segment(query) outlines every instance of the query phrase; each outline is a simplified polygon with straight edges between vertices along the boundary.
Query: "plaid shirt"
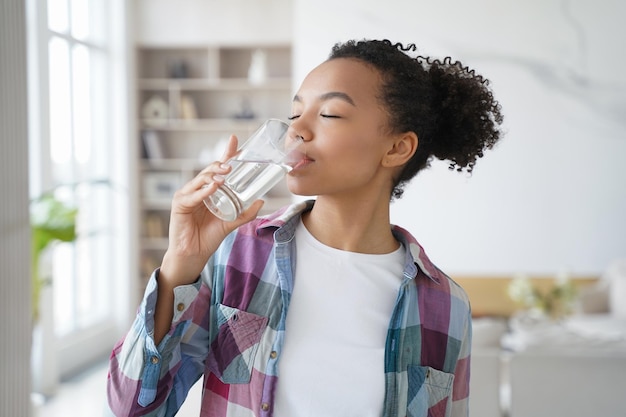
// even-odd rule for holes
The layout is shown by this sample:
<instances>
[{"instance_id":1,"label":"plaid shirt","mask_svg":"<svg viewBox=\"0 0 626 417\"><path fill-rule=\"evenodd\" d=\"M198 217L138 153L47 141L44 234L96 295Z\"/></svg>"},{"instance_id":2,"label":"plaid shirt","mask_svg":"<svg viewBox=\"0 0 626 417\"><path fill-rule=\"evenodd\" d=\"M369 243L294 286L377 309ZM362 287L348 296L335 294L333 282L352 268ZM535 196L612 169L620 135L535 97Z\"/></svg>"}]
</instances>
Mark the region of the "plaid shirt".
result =
<instances>
[{"instance_id":1,"label":"plaid shirt","mask_svg":"<svg viewBox=\"0 0 626 417\"><path fill-rule=\"evenodd\" d=\"M268 217L259 218L243 226L227 237L207 265L196 283L175 288L174 318L171 329L159 346L155 346L153 335L158 269L151 278L134 324L125 338L116 344L111 355L107 389L110 412L117 416L173 416L180 407L192 385L204 374L204 388L201 416L272 417L273 399L278 376L278 364L283 343L286 315L292 290L295 259L294 233L302 212L311 208L313 203L307 202L290 206ZM389 326L385 349L385 393L383 417L468 416L471 317L468 298L461 288L432 264L414 238L406 230L393 226L393 234L407 248L404 275Z\"/></svg>"}]
</instances>

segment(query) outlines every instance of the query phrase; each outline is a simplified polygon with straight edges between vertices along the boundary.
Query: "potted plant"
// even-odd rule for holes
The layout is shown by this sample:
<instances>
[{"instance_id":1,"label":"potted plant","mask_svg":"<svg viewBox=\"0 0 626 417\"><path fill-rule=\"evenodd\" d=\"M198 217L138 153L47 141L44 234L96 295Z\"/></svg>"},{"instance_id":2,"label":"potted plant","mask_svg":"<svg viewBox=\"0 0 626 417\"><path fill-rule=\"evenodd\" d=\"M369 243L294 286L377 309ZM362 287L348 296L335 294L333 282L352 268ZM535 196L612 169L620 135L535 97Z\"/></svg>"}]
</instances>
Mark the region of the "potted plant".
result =
<instances>
[{"instance_id":1,"label":"potted plant","mask_svg":"<svg viewBox=\"0 0 626 417\"><path fill-rule=\"evenodd\" d=\"M78 238L77 227L78 208L72 204L58 198L59 192L65 189L79 194L83 187L103 186L112 187L109 179L91 179L68 184L60 184L31 201L30 214L32 237L31 265L33 339L31 357L33 392L45 398L54 395L58 382L55 345L54 322L52 315L52 293L48 288L53 284L49 265L43 261L46 253L57 243L64 242L73 242ZM92 232L87 235L96 233Z\"/></svg>"},{"instance_id":2,"label":"potted plant","mask_svg":"<svg viewBox=\"0 0 626 417\"><path fill-rule=\"evenodd\" d=\"M56 198L53 191L42 195L31 202L32 251L31 255L32 279L32 315L33 323L37 323L40 317L39 305L42 288L51 283L51 278L46 274L42 274L40 263L42 255L54 242L71 242L76 240L76 218L78 209Z\"/></svg>"}]
</instances>

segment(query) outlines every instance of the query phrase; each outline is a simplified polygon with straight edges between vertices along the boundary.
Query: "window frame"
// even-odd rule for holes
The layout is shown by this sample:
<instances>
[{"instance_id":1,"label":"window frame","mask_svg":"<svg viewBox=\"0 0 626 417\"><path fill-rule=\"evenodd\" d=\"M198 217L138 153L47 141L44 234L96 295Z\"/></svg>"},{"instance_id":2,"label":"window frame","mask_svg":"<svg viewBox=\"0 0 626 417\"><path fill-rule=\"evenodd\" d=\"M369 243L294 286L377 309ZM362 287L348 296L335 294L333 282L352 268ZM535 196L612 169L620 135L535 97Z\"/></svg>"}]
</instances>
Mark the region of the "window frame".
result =
<instances>
[{"instance_id":1,"label":"window frame","mask_svg":"<svg viewBox=\"0 0 626 417\"><path fill-rule=\"evenodd\" d=\"M137 270L135 257L138 234L134 226L133 206L136 187L136 175L132 175L135 169L136 153L129 138L133 137L134 128L131 116L134 100L131 75L134 64L130 52L129 20L132 16L132 6L123 0L102 0L110 17L107 27L110 48L108 52L107 77L110 82L107 101L107 118L110 153L116 157L107 160L107 178L113 188L110 214L114 219L115 229L112 233L110 272L107 270L109 290L112 295L109 310L103 319L86 328L59 336L54 333L53 307L51 303L52 291L44 291L43 307L41 325L46 328L42 333L48 335L49 340L43 342L54 361L43 361L42 365L47 368L40 371L54 381L63 379L82 369L108 357L115 342L126 330L134 315L139 289L138 280L133 272ZM47 0L27 0L29 81L29 160L30 194L33 198L54 187L50 151L50 99L48 42L54 35L66 40L68 35L48 30ZM77 41L89 47L100 47L88 41Z\"/></svg>"}]
</instances>

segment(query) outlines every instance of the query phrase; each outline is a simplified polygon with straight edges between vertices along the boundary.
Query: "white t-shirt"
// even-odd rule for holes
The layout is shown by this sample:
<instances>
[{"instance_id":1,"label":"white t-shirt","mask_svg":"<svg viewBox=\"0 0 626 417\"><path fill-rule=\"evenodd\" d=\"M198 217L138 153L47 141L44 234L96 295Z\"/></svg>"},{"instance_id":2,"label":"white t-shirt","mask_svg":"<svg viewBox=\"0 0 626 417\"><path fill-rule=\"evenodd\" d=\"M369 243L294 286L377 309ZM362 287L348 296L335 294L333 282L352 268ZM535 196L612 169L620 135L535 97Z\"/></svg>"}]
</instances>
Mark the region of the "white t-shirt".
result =
<instances>
[{"instance_id":1,"label":"white t-shirt","mask_svg":"<svg viewBox=\"0 0 626 417\"><path fill-rule=\"evenodd\" d=\"M405 254L402 247L389 254L372 255L343 251L329 247L316 240L300 222L295 235L297 251L294 287L286 320L284 349L280 354L278 371L279 375L274 410L274 417L379 417L382 411L384 396L384 349L389 323L402 278Z\"/></svg>"}]
</instances>

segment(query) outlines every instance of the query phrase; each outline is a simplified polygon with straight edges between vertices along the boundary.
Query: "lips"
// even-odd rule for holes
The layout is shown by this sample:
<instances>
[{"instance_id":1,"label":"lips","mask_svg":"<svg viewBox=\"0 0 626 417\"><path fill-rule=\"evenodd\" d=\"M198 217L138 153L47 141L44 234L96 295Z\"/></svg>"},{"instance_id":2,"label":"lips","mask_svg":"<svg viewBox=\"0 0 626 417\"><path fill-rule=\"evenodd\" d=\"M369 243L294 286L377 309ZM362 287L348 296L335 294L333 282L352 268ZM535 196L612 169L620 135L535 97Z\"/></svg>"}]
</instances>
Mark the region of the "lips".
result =
<instances>
[{"instance_id":1,"label":"lips","mask_svg":"<svg viewBox=\"0 0 626 417\"><path fill-rule=\"evenodd\" d=\"M296 151L290 154L288 164L292 167L292 171L306 166L315 161L304 153Z\"/></svg>"},{"instance_id":2,"label":"lips","mask_svg":"<svg viewBox=\"0 0 626 417\"><path fill-rule=\"evenodd\" d=\"M307 157L305 157L301 159L293 166L293 170L295 170L303 167L306 166L314 161L314 160L311 159Z\"/></svg>"}]
</instances>

